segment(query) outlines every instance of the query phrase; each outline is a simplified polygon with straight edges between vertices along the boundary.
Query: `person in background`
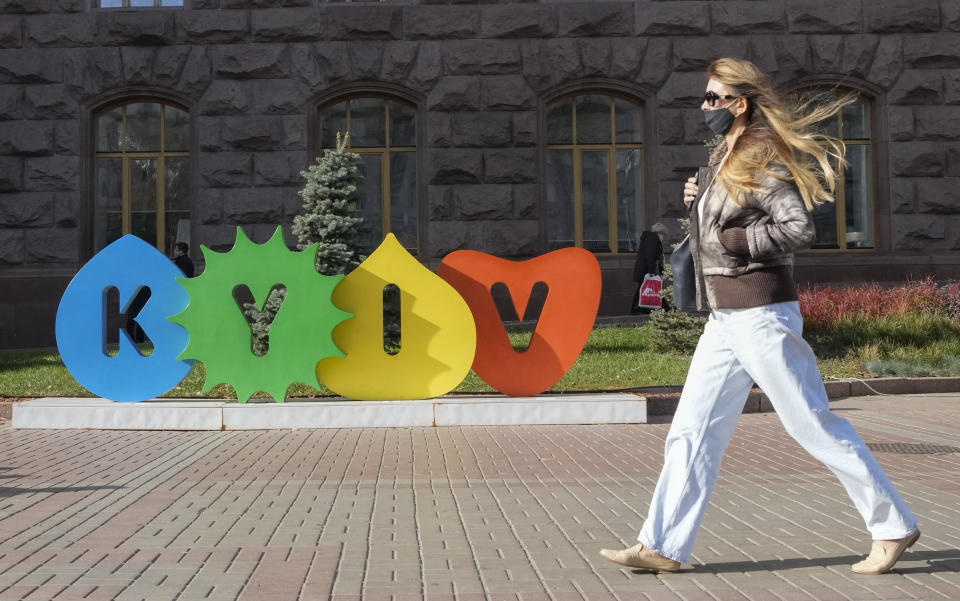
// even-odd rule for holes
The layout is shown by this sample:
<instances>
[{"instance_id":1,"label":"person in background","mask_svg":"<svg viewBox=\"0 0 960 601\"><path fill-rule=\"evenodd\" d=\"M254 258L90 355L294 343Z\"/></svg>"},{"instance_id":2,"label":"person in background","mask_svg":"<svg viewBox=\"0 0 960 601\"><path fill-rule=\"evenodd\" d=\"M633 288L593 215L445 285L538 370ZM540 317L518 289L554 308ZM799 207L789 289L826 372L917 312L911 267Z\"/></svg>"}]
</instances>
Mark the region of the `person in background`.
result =
<instances>
[{"instance_id":1,"label":"person in background","mask_svg":"<svg viewBox=\"0 0 960 601\"><path fill-rule=\"evenodd\" d=\"M173 261L180 270L189 278L194 276L194 266L188 255L188 245L183 242L177 242L174 246L174 256ZM137 293L127 309L127 315L137 316L150 298L150 290L146 287L142 287ZM138 344L146 341L146 335L134 318L128 317L125 326L125 328L131 339Z\"/></svg>"},{"instance_id":2,"label":"person in background","mask_svg":"<svg viewBox=\"0 0 960 601\"><path fill-rule=\"evenodd\" d=\"M173 261L188 279L194 277L194 266L188 255L189 248L186 242L176 242L174 246L174 257Z\"/></svg>"},{"instance_id":3,"label":"person in background","mask_svg":"<svg viewBox=\"0 0 960 601\"><path fill-rule=\"evenodd\" d=\"M802 336L802 320L792 270L793 253L810 245L815 234L809 211L818 203L832 201L837 172L845 163L843 142L818 131L816 124L837 113L853 99L846 97L826 103L793 108L774 88L769 79L748 61L725 58L712 62L701 108L708 127L725 139L710 158L710 168L684 185L684 200L691 212L690 246L696 274L698 307L711 313L692 360L680 400L665 442L664 464L636 545L623 550L602 549L600 555L621 565L670 572L688 561L727 447L754 381L764 390L788 433L808 452L835 473L863 519L873 541L869 556L851 567L856 574L886 573L919 537L918 521L851 424L831 411L815 355Z\"/></svg>"},{"instance_id":4,"label":"person in background","mask_svg":"<svg viewBox=\"0 0 960 601\"><path fill-rule=\"evenodd\" d=\"M639 307L641 288L646 274L662 276L664 268L663 241L667 230L666 226L658 222L652 226L651 231L642 231L639 242L633 272L633 280L638 284L631 303L631 314L649 314L651 310L647 308Z\"/></svg>"}]
</instances>

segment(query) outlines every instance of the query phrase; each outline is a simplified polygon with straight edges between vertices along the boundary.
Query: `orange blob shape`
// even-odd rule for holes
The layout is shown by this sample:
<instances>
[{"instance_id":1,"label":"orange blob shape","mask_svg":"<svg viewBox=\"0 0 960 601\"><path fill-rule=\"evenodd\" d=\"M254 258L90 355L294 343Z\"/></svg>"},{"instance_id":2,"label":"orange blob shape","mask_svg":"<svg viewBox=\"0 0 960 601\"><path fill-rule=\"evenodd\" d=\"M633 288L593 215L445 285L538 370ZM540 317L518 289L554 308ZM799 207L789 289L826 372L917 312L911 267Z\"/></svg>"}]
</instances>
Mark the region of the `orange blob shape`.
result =
<instances>
[{"instance_id":1,"label":"orange blob shape","mask_svg":"<svg viewBox=\"0 0 960 601\"><path fill-rule=\"evenodd\" d=\"M564 248L524 261L514 262L476 251L456 251L447 255L440 264L438 274L457 290L471 308L477 328L477 347L472 369L485 381L498 391L513 396L531 396L549 389L573 366L583 349L595 322L601 294L601 269L593 253L580 248ZM514 351L490 290L499 281L507 286L518 316L523 317L534 285L542 281L549 287L546 300L528 349L521 353Z\"/></svg>"}]
</instances>

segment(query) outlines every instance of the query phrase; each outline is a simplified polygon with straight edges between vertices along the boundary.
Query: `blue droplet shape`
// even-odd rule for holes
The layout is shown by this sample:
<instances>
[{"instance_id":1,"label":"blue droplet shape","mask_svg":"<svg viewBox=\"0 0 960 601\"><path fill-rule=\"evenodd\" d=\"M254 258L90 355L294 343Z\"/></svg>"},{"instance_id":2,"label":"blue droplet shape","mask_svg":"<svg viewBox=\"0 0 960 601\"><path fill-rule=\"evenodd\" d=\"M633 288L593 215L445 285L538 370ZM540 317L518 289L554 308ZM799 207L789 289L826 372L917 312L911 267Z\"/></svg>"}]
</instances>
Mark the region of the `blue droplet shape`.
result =
<instances>
[{"instance_id":1,"label":"blue droplet shape","mask_svg":"<svg viewBox=\"0 0 960 601\"><path fill-rule=\"evenodd\" d=\"M183 311L190 301L187 291L175 278L184 276L177 266L154 247L134 235L126 235L101 250L74 277L61 298L56 317L56 340L64 363L77 382L95 394L115 401L136 402L156 397L168 392L185 378L195 362L176 359L190 342L187 329L166 319ZM151 295L135 319L155 346L150 356L143 356L125 332L120 332L118 354L109 357L105 348L106 317L105 298L107 289L114 286L119 291L121 307L126 307L142 286L149 287Z\"/></svg>"}]
</instances>

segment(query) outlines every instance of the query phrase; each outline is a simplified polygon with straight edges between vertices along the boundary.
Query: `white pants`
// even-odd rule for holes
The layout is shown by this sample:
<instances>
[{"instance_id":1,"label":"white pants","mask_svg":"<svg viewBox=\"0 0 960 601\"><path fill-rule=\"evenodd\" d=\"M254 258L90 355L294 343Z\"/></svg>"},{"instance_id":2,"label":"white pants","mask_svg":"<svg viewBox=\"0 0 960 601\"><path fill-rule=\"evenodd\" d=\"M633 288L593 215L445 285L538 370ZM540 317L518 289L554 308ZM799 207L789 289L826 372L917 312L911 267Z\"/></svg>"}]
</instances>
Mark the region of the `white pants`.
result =
<instances>
[{"instance_id":1,"label":"white pants","mask_svg":"<svg viewBox=\"0 0 960 601\"><path fill-rule=\"evenodd\" d=\"M637 540L666 557L688 563L695 538L719 472L723 456L754 381L766 393L789 435L836 474L863 518L874 540L899 539L917 530L917 520L850 423L831 412L814 353L802 337L802 319L797 302L785 302L747 309L713 311L697 346L675 416L666 440L664 463L646 519Z\"/></svg>"}]
</instances>

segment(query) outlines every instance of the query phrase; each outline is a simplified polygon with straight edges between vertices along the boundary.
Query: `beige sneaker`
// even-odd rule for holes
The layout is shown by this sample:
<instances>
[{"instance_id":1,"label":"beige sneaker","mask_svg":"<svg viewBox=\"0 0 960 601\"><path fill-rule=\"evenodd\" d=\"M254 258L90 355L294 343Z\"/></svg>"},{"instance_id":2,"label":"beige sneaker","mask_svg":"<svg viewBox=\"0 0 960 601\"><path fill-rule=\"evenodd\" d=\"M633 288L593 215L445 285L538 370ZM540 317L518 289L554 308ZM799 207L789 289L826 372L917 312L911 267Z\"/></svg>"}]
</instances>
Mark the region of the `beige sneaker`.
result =
<instances>
[{"instance_id":1,"label":"beige sneaker","mask_svg":"<svg viewBox=\"0 0 960 601\"><path fill-rule=\"evenodd\" d=\"M870 553L864 560L852 565L852 571L859 574L882 574L891 570L905 550L913 545L920 538L920 531L918 530L912 534L893 542L873 541Z\"/></svg>"},{"instance_id":2,"label":"beige sneaker","mask_svg":"<svg viewBox=\"0 0 960 601\"><path fill-rule=\"evenodd\" d=\"M677 572L680 568L680 562L667 558L646 547L641 542L632 547L618 551L603 548L600 553L603 557L618 564L630 567L647 569L659 572Z\"/></svg>"}]
</instances>

